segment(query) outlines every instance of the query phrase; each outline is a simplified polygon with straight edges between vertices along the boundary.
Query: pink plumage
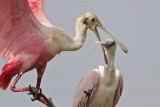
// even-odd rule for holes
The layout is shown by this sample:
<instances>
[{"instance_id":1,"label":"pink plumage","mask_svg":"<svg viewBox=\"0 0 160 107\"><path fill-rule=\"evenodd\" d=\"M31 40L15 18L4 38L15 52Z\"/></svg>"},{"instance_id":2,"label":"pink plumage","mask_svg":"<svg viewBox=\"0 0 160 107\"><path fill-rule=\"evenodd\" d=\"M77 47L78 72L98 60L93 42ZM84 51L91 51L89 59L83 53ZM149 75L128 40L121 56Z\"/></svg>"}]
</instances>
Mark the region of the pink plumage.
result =
<instances>
[{"instance_id":1,"label":"pink plumage","mask_svg":"<svg viewBox=\"0 0 160 107\"><path fill-rule=\"evenodd\" d=\"M48 37L45 31L47 28L47 26L51 26L51 25L47 19L45 18L42 7L43 3L43 0L27 0L15 0L0 0L0 15L1 13L0 22L0 54L2 58L8 59L8 61L4 66L2 72L0 76L0 88L5 89L7 88L11 79L14 75L18 74L17 69L18 69L23 73L27 72L32 69L36 68L40 68L44 70L43 71L39 70L39 75L43 75L46 63L53 58L56 54L60 52L59 50L55 50L54 54L50 52L50 50L46 41L47 41ZM30 4L31 8L29 6Z\"/></svg>"},{"instance_id":2,"label":"pink plumage","mask_svg":"<svg viewBox=\"0 0 160 107\"><path fill-rule=\"evenodd\" d=\"M88 89L92 89L93 87L93 90L91 94L90 100L91 104L92 102L96 102L95 99L97 92L97 88L99 84L101 73L100 73L101 71L97 69L95 69L93 70L86 75L79 83L76 89L75 95L74 98L72 107L77 107L80 100L85 97L85 93L82 91L87 91ZM115 106L118 102L122 93L123 89L123 78L120 72L117 69L116 73L118 74L118 85L116 89L113 101L113 107L115 107ZM100 106L101 104L97 102L96 104ZM102 95L101 97L100 95L98 99L101 99ZM99 107L95 105L94 105L93 107ZM104 92L103 95L105 94ZM102 100L103 102L103 99Z\"/></svg>"},{"instance_id":3,"label":"pink plumage","mask_svg":"<svg viewBox=\"0 0 160 107\"><path fill-rule=\"evenodd\" d=\"M82 91L88 91L86 90L91 89L95 87L96 89L95 85L96 87L99 81L100 75L100 73L98 71L98 69L95 69L93 70L86 75L79 83L76 90L74 98L73 105L72 107L77 107L77 106L79 102L82 98L83 97L84 98L85 97L85 93Z\"/></svg>"},{"instance_id":4,"label":"pink plumage","mask_svg":"<svg viewBox=\"0 0 160 107\"><path fill-rule=\"evenodd\" d=\"M118 102L123 91L123 77L121 73L119 73L119 80L116 92L115 93L113 105L115 106Z\"/></svg>"},{"instance_id":5,"label":"pink plumage","mask_svg":"<svg viewBox=\"0 0 160 107\"><path fill-rule=\"evenodd\" d=\"M43 0L28 0L28 3L34 15L38 20L40 22L46 26L50 26L49 27L53 26L47 19L44 14L43 9Z\"/></svg>"},{"instance_id":6,"label":"pink plumage","mask_svg":"<svg viewBox=\"0 0 160 107\"><path fill-rule=\"evenodd\" d=\"M8 61L3 68L0 76L0 88L2 88L4 90L7 88L13 76L15 76L18 72L18 70L21 64L22 63L15 60L11 61Z\"/></svg>"},{"instance_id":7,"label":"pink plumage","mask_svg":"<svg viewBox=\"0 0 160 107\"><path fill-rule=\"evenodd\" d=\"M4 66L2 72L0 76L0 88L4 89L4 91L8 87L11 80L14 75L18 74L18 75L12 84L10 88L13 92L29 91L29 87L21 88L14 87L20 78L24 73L36 68L38 74L37 81L36 90L39 91L40 87L41 79L45 70L48 61L50 61L54 56L62 51L73 51L77 50L81 48L86 38L87 30L88 28L95 32L95 33L100 41L99 35L95 26L98 26L116 40L125 52L127 52L127 48L122 44L105 29L95 15L91 13L88 13L82 16L77 19L76 28L76 35L74 38L67 34L63 29L53 26L47 19L44 15L43 10L43 0L0 0L0 15L1 13L0 22L0 56L8 60ZM93 75L88 79L93 81L91 82L85 78L81 81L80 86L89 82L91 85L88 84L88 87L81 88L87 90L88 88L92 88L98 83L99 79L99 73L93 72L92 71ZM95 21L88 20L93 18ZM45 104L47 102L40 101ZM79 99L83 96L78 96Z\"/></svg>"}]
</instances>

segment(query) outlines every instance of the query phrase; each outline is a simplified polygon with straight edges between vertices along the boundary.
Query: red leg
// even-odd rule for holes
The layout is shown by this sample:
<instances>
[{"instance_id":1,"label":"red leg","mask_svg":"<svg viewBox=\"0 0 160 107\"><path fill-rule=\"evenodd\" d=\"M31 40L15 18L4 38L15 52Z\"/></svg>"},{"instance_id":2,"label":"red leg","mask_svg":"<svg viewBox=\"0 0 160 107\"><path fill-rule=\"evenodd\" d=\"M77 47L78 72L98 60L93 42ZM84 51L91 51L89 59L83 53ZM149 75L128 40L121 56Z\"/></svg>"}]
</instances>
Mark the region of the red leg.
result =
<instances>
[{"instance_id":1,"label":"red leg","mask_svg":"<svg viewBox=\"0 0 160 107\"><path fill-rule=\"evenodd\" d=\"M39 94L40 93L39 90L40 92L40 87L42 76L45 70L46 66L46 64L37 68L37 78L36 91L38 91L34 94ZM43 104L48 105L46 101L42 98L34 98L39 100L38 101L42 102ZM33 100L34 102L34 99Z\"/></svg>"},{"instance_id":2,"label":"red leg","mask_svg":"<svg viewBox=\"0 0 160 107\"><path fill-rule=\"evenodd\" d=\"M11 91L16 92L20 92L29 91L29 87L21 88L16 88L15 86L19 79L21 78L22 74L21 73L19 74L18 75L12 84L10 88Z\"/></svg>"},{"instance_id":3,"label":"red leg","mask_svg":"<svg viewBox=\"0 0 160 107\"><path fill-rule=\"evenodd\" d=\"M37 92L41 91L40 90L40 86L42 77L39 77L38 75L36 88ZM48 106L47 102L42 98L37 99L42 103Z\"/></svg>"},{"instance_id":4,"label":"red leg","mask_svg":"<svg viewBox=\"0 0 160 107\"><path fill-rule=\"evenodd\" d=\"M37 83L36 87L37 91L39 91L41 82L42 77L38 77L37 79Z\"/></svg>"},{"instance_id":5,"label":"red leg","mask_svg":"<svg viewBox=\"0 0 160 107\"><path fill-rule=\"evenodd\" d=\"M46 64L43 65L38 67L37 68L37 80L36 89L30 88L32 87L29 88L30 92L29 94L31 95L32 94L34 98L31 100L33 101L37 100L44 104L48 106L48 101L47 103L48 99L44 99L43 96L45 96L41 93L40 86L42 77L46 67Z\"/></svg>"},{"instance_id":6,"label":"red leg","mask_svg":"<svg viewBox=\"0 0 160 107\"><path fill-rule=\"evenodd\" d=\"M41 66L37 67L37 83L36 87L37 91L39 91L42 77L46 67L47 63Z\"/></svg>"}]
</instances>

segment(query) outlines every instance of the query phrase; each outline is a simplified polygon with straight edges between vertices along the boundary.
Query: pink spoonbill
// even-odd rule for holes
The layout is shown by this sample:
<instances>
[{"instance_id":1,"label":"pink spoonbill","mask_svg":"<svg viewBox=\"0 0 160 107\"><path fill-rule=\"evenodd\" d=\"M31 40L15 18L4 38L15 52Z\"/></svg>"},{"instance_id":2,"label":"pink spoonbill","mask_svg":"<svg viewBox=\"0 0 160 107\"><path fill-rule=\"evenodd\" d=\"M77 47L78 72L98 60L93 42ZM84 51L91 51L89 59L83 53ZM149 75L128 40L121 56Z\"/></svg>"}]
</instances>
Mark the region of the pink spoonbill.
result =
<instances>
[{"instance_id":1,"label":"pink spoonbill","mask_svg":"<svg viewBox=\"0 0 160 107\"><path fill-rule=\"evenodd\" d=\"M39 91L42 77L46 67L47 63L58 54L62 51L75 51L81 48L86 38L87 28L91 29L97 36L99 41L100 39L98 34L97 27L99 27L111 36L115 40L117 41L120 46L123 50L123 51L128 52L125 46L108 32L102 25L96 16L92 13L88 13L78 18L76 24L76 36L74 37L71 36L62 29L58 27L54 26L48 21L43 12L43 0L0 0L0 15L1 13L0 22L0 56L7 60L6 64L4 66L0 75L0 88L4 90L8 87L13 76L17 75L16 79L15 79L10 88L12 92L16 92L29 91L29 87L20 88L16 88L16 84L23 74L35 68L36 68L37 72L37 82L35 90Z\"/></svg>"},{"instance_id":2,"label":"pink spoonbill","mask_svg":"<svg viewBox=\"0 0 160 107\"><path fill-rule=\"evenodd\" d=\"M98 69L95 69L88 73L80 82L77 87L73 102L73 106L71 107L115 107L115 106L118 102L123 90L123 78L119 70L116 70L114 64L115 57L116 51L116 46L117 44L115 40L111 39L107 39L106 42L97 41L96 43L102 45L102 46L104 49L105 54L107 61L104 62L108 62L105 66L101 66L101 64ZM87 99L86 95L90 96L89 97L89 99ZM90 89L90 93L86 91ZM87 101L85 102L82 101ZM84 106L81 105L86 105Z\"/></svg>"}]
</instances>

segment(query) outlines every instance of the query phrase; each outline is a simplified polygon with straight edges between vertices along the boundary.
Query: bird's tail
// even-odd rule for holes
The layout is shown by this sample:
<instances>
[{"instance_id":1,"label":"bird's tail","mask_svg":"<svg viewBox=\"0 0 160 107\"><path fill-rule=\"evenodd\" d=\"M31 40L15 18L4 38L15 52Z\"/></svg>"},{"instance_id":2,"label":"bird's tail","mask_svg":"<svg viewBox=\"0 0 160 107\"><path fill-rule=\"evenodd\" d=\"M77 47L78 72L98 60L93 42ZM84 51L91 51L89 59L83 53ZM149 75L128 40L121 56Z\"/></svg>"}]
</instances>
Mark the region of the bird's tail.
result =
<instances>
[{"instance_id":1,"label":"bird's tail","mask_svg":"<svg viewBox=\"0 0 160 107\"><path fill-rule=\"evenodd\" d=\"M0 87L2 90L6 90L8 87L13 76L15 76L18 72L19 68L19 64L17 64L17 61L8 61L4 66L0 75Z\"/></svg>"}]
</instances>

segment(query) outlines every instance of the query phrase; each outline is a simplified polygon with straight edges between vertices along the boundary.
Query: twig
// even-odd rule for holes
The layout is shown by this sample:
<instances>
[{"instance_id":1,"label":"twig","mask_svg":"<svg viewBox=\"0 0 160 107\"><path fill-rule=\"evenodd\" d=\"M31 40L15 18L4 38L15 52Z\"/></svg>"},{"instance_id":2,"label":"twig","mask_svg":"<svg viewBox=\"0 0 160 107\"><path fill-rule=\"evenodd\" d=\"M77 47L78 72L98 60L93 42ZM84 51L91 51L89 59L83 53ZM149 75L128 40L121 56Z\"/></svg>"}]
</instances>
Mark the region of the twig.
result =
<instances>
[{"instance_id":1,"label":"twig","mask_svg":"<svg viewBox=\"0 0 160 107\"><path fill-rule=\"evenodd\" d=\"M48 98L43 94L41 89L40 88L41 96L47 103L48 105L48 107L55 107L52 101L52 98Z\"/></svg>"}]
</instances>

